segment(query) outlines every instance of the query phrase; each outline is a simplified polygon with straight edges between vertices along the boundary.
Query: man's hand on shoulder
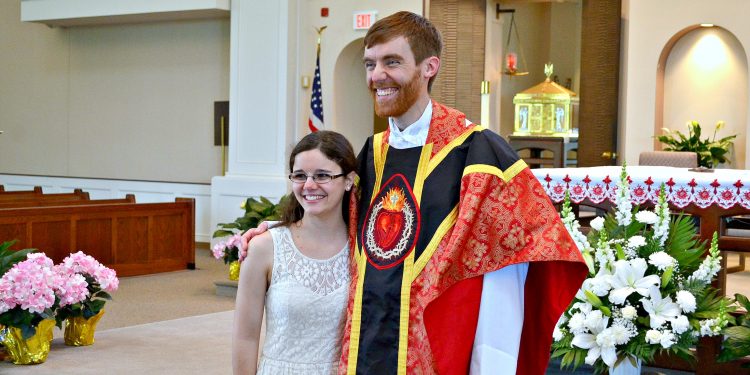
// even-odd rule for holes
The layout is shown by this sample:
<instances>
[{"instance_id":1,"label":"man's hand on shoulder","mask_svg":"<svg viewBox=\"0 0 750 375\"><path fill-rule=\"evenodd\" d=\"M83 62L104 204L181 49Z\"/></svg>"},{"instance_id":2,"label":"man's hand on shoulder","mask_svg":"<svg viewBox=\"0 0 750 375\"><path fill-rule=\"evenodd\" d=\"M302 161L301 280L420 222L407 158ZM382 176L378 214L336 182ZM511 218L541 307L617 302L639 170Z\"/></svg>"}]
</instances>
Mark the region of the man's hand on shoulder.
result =
<instances>
[{"instance_id":1,"label":"man's hand on shoulder","mask_svg":"<svg viewBox=\"0 0 750 375\"><path fill-rule=\"evenodd\" d=\"M244 233L242 234L240 243L241 249L246 252L248 248L248 243L252 238L264 233L268 230L268 223L264 221L257 226L259 227L249 229Z\"/></svg>"}]
</instances>

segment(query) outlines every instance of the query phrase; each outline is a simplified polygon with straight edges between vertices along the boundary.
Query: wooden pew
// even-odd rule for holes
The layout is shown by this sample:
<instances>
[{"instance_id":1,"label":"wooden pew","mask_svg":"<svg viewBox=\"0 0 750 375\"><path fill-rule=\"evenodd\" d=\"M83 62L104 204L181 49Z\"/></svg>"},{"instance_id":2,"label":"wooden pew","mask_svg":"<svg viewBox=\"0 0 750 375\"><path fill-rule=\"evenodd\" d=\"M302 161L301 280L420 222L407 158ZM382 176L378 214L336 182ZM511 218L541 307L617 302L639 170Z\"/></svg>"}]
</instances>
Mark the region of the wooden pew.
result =
<instances>
[{"instance_id":1,"label":"wooden pew","mask_svg":"<svg viewBox=\"0 0 750 375\"><path fill-rule=\"evenodd\" d=\"M31 207L58 206L110 204L129 204L136 203L134 194L127 194L125 198L113 199L85 200L73 198L75 200L45 199L45 195L40 195L38 199L28 199L12 201L0 201L0 209L14 208Z\"/></svg>"},{"instance_id":2,"label":"wooden pew","mask_svg":"<svg viewBox=\"0 0 750 375\"><path fill-rule=\"evenodd\" d=\"M71 193L59 193L43 194L35 190L31 191L5 192L0 195L0 202L19 201L32 201L41 199L48 200L89 200L89 193L85 192L81 189L76 189Z\"/></svg>"},{"instance_id":3,"label":"wooden pew","mask_svg":"<svg viewBox=\"0 0 750 375\"><path fill-rule=\"evenodd\" d=\"M5 191L4 188L0 189L0 195L17 195L38 194L43 194L42 187L40 186L34 186L33 190Z\"/></svg>"},{"instance_id":4,"label":"wooden pew","mask_svg":"<svg viewBox=\"0 0 750 375\"><path fill-rule=\"evenodd\" d=\"M116 270L119 276L131 276L195 268L195 204L192 198L177 198L175 202L165 203L115 204L94 204L42 207L31 207L0 209L0 240L19 239L12 249L37 248L58 263L70 253L80 250Z\"/></svg>"}]
</instances>

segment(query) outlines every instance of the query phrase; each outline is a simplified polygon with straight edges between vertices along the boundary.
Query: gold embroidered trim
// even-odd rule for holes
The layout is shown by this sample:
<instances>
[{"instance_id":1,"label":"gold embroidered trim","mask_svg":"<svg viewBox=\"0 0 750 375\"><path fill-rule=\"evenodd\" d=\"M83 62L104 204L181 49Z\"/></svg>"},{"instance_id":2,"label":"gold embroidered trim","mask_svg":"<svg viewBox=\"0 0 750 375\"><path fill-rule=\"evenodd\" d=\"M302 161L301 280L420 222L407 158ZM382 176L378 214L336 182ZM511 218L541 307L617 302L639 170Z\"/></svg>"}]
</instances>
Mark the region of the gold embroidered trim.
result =
<instances>
[{"instance_id":1,"label":"gold embroidered trim","mask_svg":"<svg viewBox=\"0 0 750 375\"><path fill-rule=\"evenodd\" d=\"M483 127L478 125L468 129L463 133L445 146L431 159L429 165L427 169L427 176L429 176L432 172L444 159L453 149L460 145L474 132L478 131L482 131Z\"/></svg>"}]
</instances>

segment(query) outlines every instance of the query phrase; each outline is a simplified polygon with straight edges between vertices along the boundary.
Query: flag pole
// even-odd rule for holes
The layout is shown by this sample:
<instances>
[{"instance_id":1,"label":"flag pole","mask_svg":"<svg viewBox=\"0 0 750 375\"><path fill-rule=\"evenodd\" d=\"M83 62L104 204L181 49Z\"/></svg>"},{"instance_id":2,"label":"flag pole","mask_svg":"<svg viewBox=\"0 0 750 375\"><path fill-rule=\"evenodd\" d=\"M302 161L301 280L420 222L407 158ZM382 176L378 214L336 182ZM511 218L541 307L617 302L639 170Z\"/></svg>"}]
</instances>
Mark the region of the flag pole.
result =
<instances>
[{"instance_id":1,"label":"flag pole","mask_svg":"<svg viewBox=\"0 0 750 375\"><path fill-rule=\"evenodd\" d=\"M323 117L322 88L320 74L320 61L321 39L323 31L328 27L326 26L322 26L319 28L315 28L317 33L316 54L316 62L315 73L313 81L311 99L311 111L308 123L309 127L312 132L315 132L323 128L324 124Z\"/></svg>"}]
</instances>

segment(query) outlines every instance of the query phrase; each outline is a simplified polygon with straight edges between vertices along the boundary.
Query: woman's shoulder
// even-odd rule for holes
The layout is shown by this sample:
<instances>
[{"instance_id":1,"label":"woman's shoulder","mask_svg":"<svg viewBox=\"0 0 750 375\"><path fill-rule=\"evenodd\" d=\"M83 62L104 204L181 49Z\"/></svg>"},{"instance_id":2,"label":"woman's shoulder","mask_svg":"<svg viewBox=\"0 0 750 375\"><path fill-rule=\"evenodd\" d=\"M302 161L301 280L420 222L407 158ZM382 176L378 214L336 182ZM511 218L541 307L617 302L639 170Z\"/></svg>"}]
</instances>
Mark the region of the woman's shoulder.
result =
<instances>
[{"instance_id":1,"label":"woman's shoulder","mask_svg":"<svg viewBox=\"0 0 750 375\"><path fill-rule=\"evenodd\" d=\"M259 258L259 257L273 259L274 245L272 229L267 231L254 237L249 241L248 246L248 258Z\"/></svg>"}]
</instances>

